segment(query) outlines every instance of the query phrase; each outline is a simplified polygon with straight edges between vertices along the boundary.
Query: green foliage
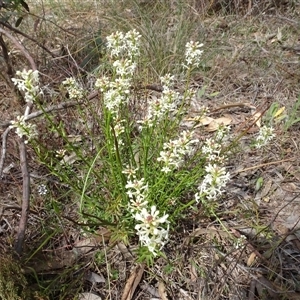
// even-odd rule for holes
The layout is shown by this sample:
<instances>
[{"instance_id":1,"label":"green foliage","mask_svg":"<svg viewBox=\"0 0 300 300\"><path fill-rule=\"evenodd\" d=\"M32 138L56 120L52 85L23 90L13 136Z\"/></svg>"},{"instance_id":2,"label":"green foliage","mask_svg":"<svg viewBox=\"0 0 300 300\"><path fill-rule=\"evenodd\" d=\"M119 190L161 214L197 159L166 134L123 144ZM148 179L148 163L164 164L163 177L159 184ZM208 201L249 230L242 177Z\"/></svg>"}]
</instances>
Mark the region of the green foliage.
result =
<instances>
[{"instance_id":1,"label":"green foliage","mask_svg":"<svg viewBox=\"0 0 300 300\"><path fill-rule=\"evenodd\" d=\"M101 226L109 227L113 233L112 240L128 243L131 237L138 234L141 242L139 258L151 263L156 255L162 255L160 249L168 239L168 230L175 228L182 217L182 213L198 202L188 194L196 190L203 176L206 161L192 127L183 129L181 124L194 92L188 88L192 70L199 65L202 44L195 42L188 43L186 56L184 90L181 94L173 89L175 77L168 74L160 78L163 86L163 91L158 99L150 99L138 118L134 113L137 109L133 100L139 97L132 85L139 80L138 73L133 71L145 68L144 61L140 60L139 33L134 30L125 34L118 32L107 37L107 49L112 53L103 59L109 68L99 71L95 85L99 92L100 100L97 107L87 106L87 111L78 109L79 119L85 121L89 113L99 131L92 132L90 126L84 126L80 129L89 137L79 136L75 138L67 134L69 124L62 122L56 123L54 118L45 113L45 123L52 140L60 141L60 148L55 147L52 141L50 148L47 140L36 139L36 127L26 122L27 131L20 130L20 122L13 122L17 134L26 136L35 150L40 162L65 185L70 189L75 204L77 202L82 220L88 224L87 230L94 232ZM12 79L20 90L25 89L25 99L39 98L38 74L26 71L16 73L23 79ZM62 84L71 99L80 99L89 93L73 78L67 78ZM33 99L34 103L44 110L40 102ZM30 80L34 74L35 82Z\"/></svg>"},{"instance_id":2,"label":"green foliage","mask_svg":"<svg viewBox=\"0 0 300 300\"><path fill-rule=\"evenodd\" d=\"M266 114L263 118L266 123L271 124L275 123L276 124L283 122L283 127L286 132L291 126L292 126L300 122L299 112L300 106L300 96L298 96L298 98L289 112L286 112L286 108L285 107L281 107L279 103L277 102L272 103Z\"/></svg>"},{"instance_id":3,"label":"green foliage","mask_svg":"<svg viewBox=\"0 0 300 300\"><path fill-rule=\"evenodd\" d=\"M298 98L294 104L290 112L284 125L284 129L287 130L292 126L297 123L300 122L300 116L299 118L300 112L300 96L298 96Z\"/></svg>"}]
</instances>

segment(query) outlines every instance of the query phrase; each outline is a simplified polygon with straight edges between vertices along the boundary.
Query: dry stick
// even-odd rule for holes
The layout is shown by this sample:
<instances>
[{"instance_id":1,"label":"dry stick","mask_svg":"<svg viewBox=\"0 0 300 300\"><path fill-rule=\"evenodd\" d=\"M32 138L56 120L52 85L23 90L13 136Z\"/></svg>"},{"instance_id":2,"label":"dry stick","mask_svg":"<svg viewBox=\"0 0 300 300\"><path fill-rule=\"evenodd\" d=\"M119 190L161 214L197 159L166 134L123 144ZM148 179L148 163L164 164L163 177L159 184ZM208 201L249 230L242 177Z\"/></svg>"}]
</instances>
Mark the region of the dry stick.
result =
<instances>
[{"instance_id":1,"label":"dry stick","mask_svg":"<svg viewBox=\"0 0 300 300\"><path fill-rule=\"evenodd\" d=\"M12 41L14 45L18 48L29 62L31 66L32 70L37 70L36 64L35 63L33 59L29 54L25 48L19 43L15 37L14 37L8 32L1 28L0 29L0 33L4 34L8 38Z\"/></svg>"},{"instance_id":2,"label":"dry stick","mask_svg":"<svg viewBox=\"0 0 300 300\"><path fill-rule=\"evenodd\" d=\"M25 236L25 233L27 225L28 215L30 207L29 199L30 197L30 178L28 170L27 156L25 143L24 141L24 137L22 137L21 140L19 147L20 147L20 162L23 179L23 189L22 204L21 208L22 208L20 221L15 244L15 250L18 255L21 255Z\"/></svg>"},{"instance_id":3,"label":"dry stick","mask_svg":"<svg viewBox=\"0 0 300 300\"><path fill-rule=\"evenodd\" d=\"M31 120L47 113L54 111L62 110L73 106L85 104L87 102L83 101L65 101L67 102L63 102L57 105L53 105L48 107L43 110L40 110L32 113L25 117L25 121ZM94 99L98 94L98 92L96 91L92 91L89 96L88 94L87 100L90 101ZM11 125L11 121L7 121L7 122L0 124L0 128L5 128Z\"/></svg>"},{"instance_id":4,"label":"dry stick","mask_svg":"<svg viewBox=\"0 0 300 300\"><path fill-rule=\"evenodd\" d=\"M15 245L15 249L16 253L20 256L22 252L23 244L25 236L26 227L27 227L28 214L30 207L29 198L30 200L30 178L28 170L27 158L26 147L24 137L22 137L19 144L20 156L20 164L22 173L23 181L23 188L22 207L21 216L18 229ZM14 45L18 48L29 62L33 71L37 70L36 64L33 59L24 47L24 46L19 43L10 33L1 28L0 29L0 33L4 34L8 38L12 41ZM28 115L33 103L30 101L25 109L25 117Z\"/></svg>"},{"instance_id":5,"label":"dry stick","mask_svg":"<svg viewBox=\"0 0 300 300\"><path fill-rule=\"evenodd\" d=\"M6 144L8 134L11 129L9 126L3 133L2 138L2 150L0 162L0 178L2 178L2 176L4 164L6 153L6 148L7 142Z\"/></svg>"},{"instance_id":6,"label":"dry stick","mask_svg":"<svg viewBox=\"0 0 300 300\"><path fill-rule=\"evenodd\" d=\"M246 168L237 170L233 172L233 175L237 175L237 174L251 170L260 168L265 166L274 165L272 164L277 164L288 161L292 161L296 159L294 158L287 158L289 159L285 159L277 161L270 162Z\"/></svg>"},{"instance_id":7,"label":"dry stick","mask_svg":"<svg viewBox=\"0 0 300 300\"><path fill-rule=\"evenodd\" d=\"M10 30L15 32L21 35L35 43L41 48L53 57L55 57L57 56L53 53L43 45L37 41L37 40L26 34L16 28L13 27L7 23L0 20L0 25L1 25L9 29Z\"/></svg>"},{"instance_id":8,"label":"dry stick","mask_svg":"<svg viewBox=\"0 0 300 300\"><path fill-rule=\"evenodd\" d=\"M7 69L6 71L7 75L11 77L13 74L13 70L12 65L9 58L9 52L4 41L2 36L0 36L0 43L2 50L3 57L6 64ZM13 86L13 84L11 81L7 83L11 86ZM6 79L5 77L6 81L9 81Z\"/></svg>"}]
</instances>

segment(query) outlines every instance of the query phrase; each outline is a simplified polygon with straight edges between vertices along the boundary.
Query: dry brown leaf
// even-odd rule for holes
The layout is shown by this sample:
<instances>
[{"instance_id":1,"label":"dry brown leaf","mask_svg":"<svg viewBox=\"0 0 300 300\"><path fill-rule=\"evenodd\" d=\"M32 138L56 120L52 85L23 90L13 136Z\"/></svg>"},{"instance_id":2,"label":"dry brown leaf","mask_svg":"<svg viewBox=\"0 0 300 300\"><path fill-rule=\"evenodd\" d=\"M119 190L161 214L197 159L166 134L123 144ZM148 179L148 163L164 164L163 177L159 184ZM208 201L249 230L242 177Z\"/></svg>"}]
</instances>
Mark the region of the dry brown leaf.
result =
<instances>
[{"instance_id":1,"label":"dry brown leaf","mask_svg":"<svg viewBox=\"0 0 300 300\"><path fill-rule=\"evenodd\" d=\"M92 283L105 283L105 279L103 275L101 273L100 275L94 272L90 272L86 275L88 276L85 276L85 280L86 280Z\"/></svg>"},{"instance_id":2,"label":"dry brown leaf","mask_svg":"<svg viewBox=\"0 0 300 300\"><path fill-rule=\"evenodd\" d=\"M182 297L181 296L181 300L183 298L185 300L193 300L193 298L184 290L180 288L179 291Z\"/></svg>"},{"instance_id":3,"label":"dry brown leaf","mask_svg":"<svg viewBox=\"0 0 300 300\"><path fill-rule=\"evenodd\" d=\"M210 123L206 129L208 132L212 132L217 130L219 128L219 124L216 122L214 121Z\"/></svg>"},{"instance_id":4,"label":"dry brown leaf","mask_svg":"<svg viewBox=\"0 0 300 300\"><path fill-rule=\"evenodd\" d=\"M226 125L224 126L231 124L232 120L232 117L231 119L230 115L227 114L227 116L225 116L215 119L215 121L221 125Z\"/></svg>"},{"instance_id":5,"label":"dry brown leaf","mask_svg":"<svg viewBox=\"0 0 300 300\"><path fill-rule=\"evenodd\" d=\"M190 263L189 265L191 280L192 282L196 282L198 278L196 269L195 265Z\"/></svg>"},{"instance_id":6,"label":"dry brown leaf","mask_svg":"<svg viewBox=\"0 0 300 300\"><path fill-rule=\"evenodd\" d=\"M221 117L216 119L209 123L209 124L206 129L206 130L210 132L218 130L218 129L220 125L226 126L230 124L231 124L232 120L233 119L228 116L226 117Z\"/></svg>"},{"instance_id":7,"label":"dry brown leaf","mask_svg":"<svg viewBox=\"0 0 300 300\"><path fill-rule=\"evenodd\" d=\"M144 272L144 265L141 264L135 267L135 268L128 279L124 288L123 294L122 295L121 300L131 300L136 288L140 282L141 279Z\"/></svg>"},{"instance_id":8,"label":"dry brown leaf","mask_svg":"<svg viewBox=\"0 0 300 300\"><path fill-rule=\"evenodd\" d=\"M161 280L158 285L158 289L159 295L162 300L168 300L166 291L164 283Z\"/></svg>"},{"instance_id":9,"label":"dry brown leaf","mask_svg":"<svg viewBox=\"0 0 300 300\"><path fill-rule=\"evenodd\" d=\"M199 117L201 118L197 117L191 118L186 119L186 121L192 121L200 123L200 125L206 126L207 125L211 123L214 119L210 117L206 116L204 117ZM198 125L197 125L198 127L200 126Z\"/></svg>"},{"instance_id":10,"label":"dry brown leaf","mask_svg":"<svg viewBox=\"0 0 300 300\"><path fill-rule=\"evenodd\" d=\"M252 266L255 261L256 257L256 253L254 252L252 252L249 257L247 261L247 265L248 267Z\"/></svg>"},{"instance_id":11,"label":"dry brown leaf","mask_svg":"<svg viewBox=\"0 0 300 300\"><path fill-rule=\"evenodd\" d=\"M273 180L270 179L269 178L263 186L260 197L263 198L264 198L270 194L270 191L273 184Z\"/></svg>"},{"instance_id":12,"label":"dry brown leaf","mask_svg":"<svg viewBox=\"0 0 300 300\"><path fill-rule=\"evenodd\" d=\"M95 294L87 292L83 293L82 292L79 296L79 300L101 300L103 299L99 296Z\"/></svg>"},{"instance_id":13,"label":"dry brown leaf","mask_svg":"<svg viewBox=\"0 0 300 300\"><path fill-rule=\"evenodd\" d=\"M200 119L202 120L198 121L203 125L205 125L205 126L210 124L214 119L210 117L207 116Z\"/></svg>"},{"instance_id":14,"label":"dry brown leaf","mask_svg":"<svg viewBox=\"0 0 300 300\"><path fill-rule=\"evenodd\" d=\"M128 261L132 261L133 260L133 256L132 255L129 251L124 243L120 242L117 245L117 246L119 250L122 254L124 258Z\"/></svg>"},{"instance_id":15,"label":"dry brown leaf","mask_svg":"<svg viewBox=\"0 0 300 300\"><path fill-rule=\"evenodd\" d=\"M258 125L256 126L260 128L261 126L261 122L262 112L258 111L260 112L257 112L252 115L252 119L255 120L255 124Z\"/></svg>"}]
</instances>

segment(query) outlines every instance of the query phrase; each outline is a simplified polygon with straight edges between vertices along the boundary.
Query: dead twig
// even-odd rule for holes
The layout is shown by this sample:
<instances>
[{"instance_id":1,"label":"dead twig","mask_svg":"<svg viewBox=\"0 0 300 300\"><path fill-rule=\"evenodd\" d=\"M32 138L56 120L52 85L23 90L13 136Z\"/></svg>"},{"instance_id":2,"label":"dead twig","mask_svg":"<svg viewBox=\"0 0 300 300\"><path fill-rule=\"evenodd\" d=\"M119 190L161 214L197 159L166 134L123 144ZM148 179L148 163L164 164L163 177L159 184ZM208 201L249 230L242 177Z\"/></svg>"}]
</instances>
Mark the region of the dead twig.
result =
<instances>
[{"instance_id":1,"label":"dead twig","mask_svg":"<svg viewBox=\"0 0 300 300\"><path fill-rule=\"evenodd\" d=\"M50 55L53 57L56 57L56 55L52 53L52 52L39 42L35 39L23 32L14 27L13 27L9 24L0 20L0 24L5 27L14 32L21 35L35 43L37 45L45 51Z\"/></svg>"},{"instance_id":2,"label":"dead twig","mask_svg":"<svg viewBox=\"0 0 300 300\"><path fill-rule=\"evenodd\" d=\"M36 64L35 63L33 59L29 54L22 44L20 44L14 36L13 36L8 32L2 28L0 28L0 33L4 34L6 37L10 39L13 43L22 53L29 62L31 66L32 70L37 70Z\"/></svg>"},{"instance_id":3,"label":"dead twig","mask_svg":"<svg viewBox=\"0 0 300 300\"><path fill-rule=\"evenodd\" d=\"M6 152L7 138L8 134L11 129L9 126L3 133L2 136L2 151L0 161L0 179L2 176L3 170L5 158L6 156Z\"/></svg>"},{"instance_id":4,"label":"dead twig","mask_svg":"<svg viewBox=\"0 0 300 300\"><path fill-rule=\"evenodd\" d=\"M30 176L28 171L27 156L25 141L24 137L22 137L19 144L20 158L20 164L22 173L23 181L23 190L22 203L21 208L22 206L21 216L18 229L15 245L15 249L16 253L20 256L22 252L23 244L25 236L26 227L27 227L28 214L30 206L30 201L29 203L30 195ZM33 71L37 70L36 65L31 55L27 51L22 44L19 43L16 38L12 36L9 32L1 28L0 29L0 33L4 34L8 39L10 39L13 44L18 48L28 61ZM24 116L27 117L33 104L32 102L28 102L25 111ZM5 158L5 153L4 151L3 162Z\"/></svg>"},{"instance_id":5,"label":"dead twig","mask_svg":"<svg viewBox=\"0 0 300 300\"><path fill-rule=\"evenodd\" d=\"M30 193L30 178L28 170L27 155L24 137L21 140L19 145L20 149L20 163L23 179L23 185L22 208L20 221L15 244L15 249L16 253L20 256L22 252L23 244L25 236L25 233L27 225L28 215L30 207L30 201L29 203Z\"/></svg>"},{"instance_id":6,"label":"dead twig","mask_svg":"<svg viewBox=\"0 0 300 300\"><path fill-rule=\"evenodd\" d=\"M50 112L55 111L61 110L78 105L81 105L86 103L86 101L84 100L82 101L69 101L63 102L57 105L53 105L48 107L43 110L41 110L34 112L30 114L25 117L25 121L27 121L33 119ZM97 97L98 93L97 91L92 91L89 96L88 94L87 100L90 101ZM7 122L0 124L0 127L5 128L11 125L11 121L7 121Z\"/></svg>"},{"instance_id":7,"label":"dead twig","mask_svg":"<svg viewBox=\"0 0 300 300\"><path fill-rule=\"evenodd\" d=\"M285 159L277 161L270 162L246 168L237 170L232 173L234 175L236 175L240 173L256 169L267 166L277 164L288 161L293 161L296 159L294 158L287 158L289 159Z\"/></svg>"}]
</instances>

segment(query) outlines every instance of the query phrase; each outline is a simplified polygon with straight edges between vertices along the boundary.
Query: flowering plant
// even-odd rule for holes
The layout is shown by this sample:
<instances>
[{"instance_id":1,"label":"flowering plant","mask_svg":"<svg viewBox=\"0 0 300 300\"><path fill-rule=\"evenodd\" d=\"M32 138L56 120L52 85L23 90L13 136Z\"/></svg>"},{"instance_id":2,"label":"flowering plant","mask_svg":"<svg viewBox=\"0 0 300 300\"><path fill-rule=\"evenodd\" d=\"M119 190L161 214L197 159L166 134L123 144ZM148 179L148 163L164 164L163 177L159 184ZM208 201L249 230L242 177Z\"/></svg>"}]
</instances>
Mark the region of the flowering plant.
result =
<instances>
[{"instance_id":1,"label":"flowering plant","mask_svg":"<svg viewBox=\"0 0 300 300\"><path fill-rule=\"evenodd\" d=\"M137 97L134 93L134 81L139 65L141 35L135 29L126 33L117 32L107 37L107 58L110 68L108 72L98 74L94 86L99 92L101 111L99 122L101 133L101 139L91 136L97 154L93 156L85 149L76 147L70 141L69 146L82 161L80 174L85 174L83 180L68 164L66 158L64 164L51 164L53 174L66 181L80 196L80 213L84 216L94 216L101 220L108 226L114 227L116 237L128 241L128 237L134 234L139 240L141 258L151 262L154 257L162 254L163 248L169 241L172 231L178 224L183 212L192 207L196 209L199 204L218 200L224 191L230 177L224 165L226 158L223 152L222 141L228 132L224 128L220 128L215 137L201 144L197 136L196 128L181 128L182 119L190 102L195 96L195 91L191 90L188 83L193 69L198 67L201 61L202 44L195 42L187 42L185 55L186 87L183 93L174 90L175 76L168 74L160 76L162 88L161 95L147 100L139 119L133 118L131 109L134 105ZM22 79L14 80L15 84L33 101L40 92L38 88L38 73L29 71L21 74ZM67 90L71 99L82 99L86 93L75 78L66 78L62 84ZM16 128L18 135L26 135L29 139L33 136L34 128L21 117L11 125ZM65 137L64 130L56 126L51 127ZM193 197L187 197L191 191L196 191ZM60 158L55 153L54 158Z\"/></svg>"},{"instance_id":2,"label":"flowering plant","mask_svg":"<svg viewBox=\"0 0 300 300\"><path fill-rule=\"evenodd\" d=\"M27 70L22 70L24 71L18 71L17 70L16 75L22 78L12 78L13 83L16 85L19 90L25 93L24 97L26 102L34 102L39 95L42 95L42 92L39 87L39 73L36 69L35 71L31 70L25 71Z\"/></svg>"}]
</instances>

